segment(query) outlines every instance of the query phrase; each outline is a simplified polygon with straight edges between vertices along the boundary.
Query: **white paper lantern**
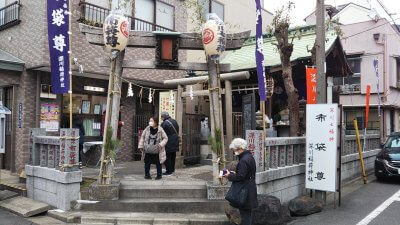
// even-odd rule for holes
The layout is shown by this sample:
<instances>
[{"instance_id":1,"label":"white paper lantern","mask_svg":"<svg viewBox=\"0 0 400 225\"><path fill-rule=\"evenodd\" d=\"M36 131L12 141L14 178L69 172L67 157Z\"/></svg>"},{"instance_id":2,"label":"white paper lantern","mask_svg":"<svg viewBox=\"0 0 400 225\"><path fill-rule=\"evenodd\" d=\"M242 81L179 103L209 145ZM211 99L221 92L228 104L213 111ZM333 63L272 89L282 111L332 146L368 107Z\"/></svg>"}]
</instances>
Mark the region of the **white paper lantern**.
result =
<instances>
[{"instance_id":1,"label":"white paper lantern","mask_svg":"<svg viewBox=\"0 0 400 225\"><path fill-rule=\"evenodd\" d=\"M212 13L208 14L208 18L207 22L203 25L202 34L202 40L205 51L207 56L211 56L212 59L219 59L219 57L225 50L226 43L225 24L216 14Z\"/></svg>"},{"instance_id":2,"label":"white paper lantern","mask_svg":"<svg viewBox=\"0 0 400 225\"><path fill-rule=\"evenodd\" d=\"M129 35L129 22L127 18L121 14L117 12L111 12L111 14L107 16L105 20L103 29L104 37L104 42L107 50L112 51L120 51L124 50L128 43Z\"/></svg>"}]
</instances>

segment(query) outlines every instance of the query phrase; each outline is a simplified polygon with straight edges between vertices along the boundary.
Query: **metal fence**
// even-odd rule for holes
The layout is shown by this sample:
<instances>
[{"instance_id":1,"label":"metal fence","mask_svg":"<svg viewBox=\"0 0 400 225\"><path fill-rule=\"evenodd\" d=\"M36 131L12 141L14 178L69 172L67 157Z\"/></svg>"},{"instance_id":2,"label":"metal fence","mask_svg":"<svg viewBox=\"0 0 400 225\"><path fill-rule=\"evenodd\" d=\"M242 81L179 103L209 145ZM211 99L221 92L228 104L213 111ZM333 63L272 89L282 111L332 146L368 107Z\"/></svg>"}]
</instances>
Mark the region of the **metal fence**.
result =
<instances>
[{"instance_id":1,"label":"metal fence","mask_svg":"<svg viewBox=\"0 0 400 225\"><path fill-rule=\"evenodd\" d=\"M265 161L265 170L297 165L305 162L306 155L305 152L306 137L277 137L275 138L266 138L266 145L267 153ZM344 145L342 149L342 156L344 156L358 153L356 135L346 135L344 139ZM380 143L380 134L373 134L371 135L367 135L366 142L366 146L364 151L369 151L379 149L381 148ZM361 138L361 145L363 146L364 139L362 135Z\"/></svg>"},{"instance_id":2,"label":"metal fence","mask_svg":"<svg viewBox=\"0 0 400 225\"><path fill-rule=\"evenodd\" d=\"M13 25L20 23L20 5L17 0L14 2L2 8L0 8L0 30L3 30Z\"/></svg>"},{"instance_id":3,"label":"metal fence","mask_svg":"<svg viewBox=\"0 0 400 225\"><path fill-rule=\"evenodd\" d=\"M236 137L243 137L243 116L242 112L234 112L232 113L233 129L233 136Z\"/></svg>"},{"instance_id":4,"label":"metal fence","mask_svg":"<svg viewBox=\"0 0 400 225\"><path fill-rule=\"evenodd\" d=\"M81 14L79 22L89 25L102 28L105 18L109 15L110 11L109 9L98 6L90 3L84 2L80 2L80 6ZM168 32L173 30L141 19L129 16L127 16L130 25L132 30L143 31L161 31Z\"/></svg>"}]
</instances>

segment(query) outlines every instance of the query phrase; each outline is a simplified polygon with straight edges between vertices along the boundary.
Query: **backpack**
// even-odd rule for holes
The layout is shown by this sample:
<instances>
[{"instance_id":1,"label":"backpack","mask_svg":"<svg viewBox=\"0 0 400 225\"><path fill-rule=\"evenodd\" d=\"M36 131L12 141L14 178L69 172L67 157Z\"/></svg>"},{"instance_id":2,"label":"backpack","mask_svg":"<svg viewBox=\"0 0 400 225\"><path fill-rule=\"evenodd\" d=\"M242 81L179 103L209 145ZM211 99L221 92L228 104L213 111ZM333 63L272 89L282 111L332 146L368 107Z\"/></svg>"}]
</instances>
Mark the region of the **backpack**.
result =
<instances>
[{"instance_id":1,"label":"backpack","mask_svg":"<svg viewBox=\"0 0 400 225\"><path fill-rule=\"evenodd\" d=\"M144 152L147 154L158 154L159 152L159 147L157 141L157 139L158 133L157 133L153 135L151 134L149 134L149 138L148 142L145 142L144 145Z\"/></svg>"}]
</instances>

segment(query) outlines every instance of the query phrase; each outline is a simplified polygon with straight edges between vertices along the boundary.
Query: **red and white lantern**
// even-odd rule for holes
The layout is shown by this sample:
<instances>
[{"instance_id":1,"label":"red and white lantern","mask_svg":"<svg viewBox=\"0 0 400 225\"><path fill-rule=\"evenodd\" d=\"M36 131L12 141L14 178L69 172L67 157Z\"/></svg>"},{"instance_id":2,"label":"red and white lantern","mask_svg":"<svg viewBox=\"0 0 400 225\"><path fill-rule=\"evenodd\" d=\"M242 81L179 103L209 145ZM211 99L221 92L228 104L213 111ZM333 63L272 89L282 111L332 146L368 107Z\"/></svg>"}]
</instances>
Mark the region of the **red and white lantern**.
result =
<instances>
[{"instance_id":1,"label":"red and white lantern","mask_svg":"<svg viewBox=\"0 0 400 225\"><path fill-rule=\"evenodd\" d=\"M203 25L202 34L202 39L204 48L207 56L209 56L213 59L215 60L219 59L219 57L225 50L226 43L225 24L216 14L212 13L208 14L208 18L207 22Z\"/></svg>"},{"instance_id":2,"label":"red and white lantern","mask_svg":"<svg viewBox=\"0 0 400 225\"><path fill-rule=\"evenodd\" d=\"M129 22L127 18L121 14L116 12L111 12L111 14L107 16L105 20L103 29L104 37L104 42L107 50L112 51L123 51L127 45L128 44L129 36L129 28L130 30Z\"/></svg>"}]
</instances>

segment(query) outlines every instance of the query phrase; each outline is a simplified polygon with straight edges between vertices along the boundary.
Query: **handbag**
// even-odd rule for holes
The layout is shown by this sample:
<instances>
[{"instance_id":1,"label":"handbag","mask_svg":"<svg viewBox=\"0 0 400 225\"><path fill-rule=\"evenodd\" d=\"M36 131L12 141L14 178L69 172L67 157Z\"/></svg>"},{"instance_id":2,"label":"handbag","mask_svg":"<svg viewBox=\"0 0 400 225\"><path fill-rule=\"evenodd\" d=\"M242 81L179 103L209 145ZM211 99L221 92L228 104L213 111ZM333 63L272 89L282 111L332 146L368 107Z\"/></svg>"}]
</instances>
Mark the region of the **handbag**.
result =
<instances>
[{"instance_id":1,"label":"handbag","mask_svg":"<svg viewBox=\"0 0 400 225\"><path fill-rule=\"evenodd\" d=\"M249 192L247 186L250 182L249 181L245 183L235 182L233 182L225 197L225 198L233 207L237 208L241 208L245 206L247 202Z\"/></svg>"}]
</instances>

